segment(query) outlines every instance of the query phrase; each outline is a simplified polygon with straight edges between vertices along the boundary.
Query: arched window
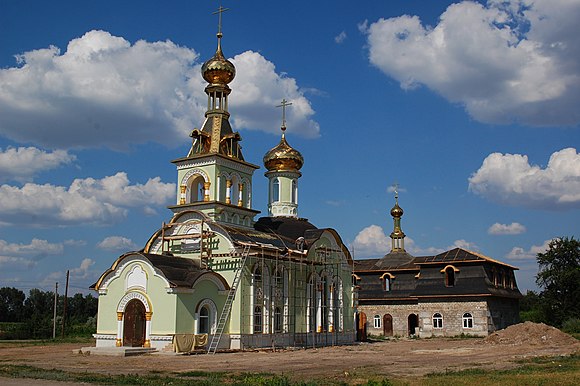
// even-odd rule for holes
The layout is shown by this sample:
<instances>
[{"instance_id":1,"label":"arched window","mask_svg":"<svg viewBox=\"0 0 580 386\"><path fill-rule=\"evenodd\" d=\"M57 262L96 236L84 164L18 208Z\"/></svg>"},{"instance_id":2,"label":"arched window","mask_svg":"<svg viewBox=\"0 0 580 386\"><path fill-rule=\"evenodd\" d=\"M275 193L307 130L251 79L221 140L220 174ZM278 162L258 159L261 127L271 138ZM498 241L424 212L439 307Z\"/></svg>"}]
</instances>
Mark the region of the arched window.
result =
<instances>
[{"instance_id":1,"label":"arched window","mask_svg":"<svg viewBox=\"0 0 580 386\"><path fill-rule=\"evenodd\" d=\"M199 314L199 328L198 333L201 334L208 334L210 331L210 311L208 306L206 305L205 305L200 309Z\"/></svg>"},{"instance_id":2,"label":"arched window","mask_svg":"<svg viewBox=\"0 0 580 386\"><path fill-rule=\"evenodd\" d=\"M275 332L286 332L287 323L286 319L288 303L287 286L287 279L283 267L275 268L273 275L271 284L272 290L271 292L272 296L272 300L274 307L273 323ZM279 311L279 315L275 314Z\"/></svg>"},{"instance_id":3,"label":"arched window","mask_svg":"<svg viewBox=\"0 0 580 386\"><path fill-rule=\"evenodd\" d=\"M275 178L272 183L272 202L278 202L280 199L280 183L278 178Z\"/></svg>"},{"instance_id":4,"label":"arched window","mask_svg":"<svg viewBox=\"0 0 580 386\"><path fill-rule=\"evenodd\" d=\"M463 328L473 328L473 317L471 313L464 313L463 316L462 321L463 319Z\"/></svg>"},{"instance_id":5,"label":"arched window","mask_svg":"<svg viewBox=\"0 0 580 386\"><path fill-rule=\"evenodd\" d=\"M381 316L379 315L375 315L373 319L374 323L374 328L379 329L382 327L381 324Z\"/></svg>"},{"instance_id":6,"label":"arched window","mask_svg":"<svg viewBox=\"0 0 580 386\"><path fill-rule=\"evenodd\" d=\"M252 285L253 293L253 333L263 333L263 313L264 295L263 280L262 271L260 267L256 267L253 274L253 281Z\"/></svg>"},{"instance_id":7,"label":"arched window","mask_svg":"<svg viewBox=\"0 0 580 386\"><path fill-rule=\"evenodd\" d=\"M189 187L189 203L191 203L203 201L205 196L204 179L201 175L198 175L193 178Z\"/></svg>"},{"instance_id":8,"label":"arched window","mask_svg":"<svg viewBox=\"0 0 580 386\"><path fill-rule=\"evenodd\" d=\"M440 313L436 313L434 314L433 315L433 328L438 329L442 329L443 327L443 318L441 314Z\"/></svg>"},{"instance_id":9,"label":"arched window","mask_svg":"<svg viewBox=\"0 0 580 386\"><path fill-rule=\"evenodd\" d=\"M455 284L455 271L453 267L447 267L445 270L445 285L448 287L453 287Z\"/></svg>"},{"instance_id":10,"label":"arched window","mask_svg":"<svg viewBox=\"0 0 580 386\"><path fill-rule=\"evenodd\" d=\"M297 204L297 182L296 180L292 180L292 203Z\"/></svg>"},{"instance_id":11,"label":"arched window","mask_svg":"<svg viewBox=\"0 0 580 386\"><path fill-rule=\"evenodd\" d=\"M330 304L329 299L330 295L327 278L327 277L322 275L319 289L320 291L321 301L322 325L324 331L328 331L329 323L329 306Z\"/></svg>"},{"instance_id":12,"label":"arched window","mask_svg":"<svg viewBox=\"0 0 580 386\"><path fill-rule=\"evenodd\" d=\"M391 279L389 276L385 276L383 279L383 290L387 292L391 291Z\"/></svg>"},{"instance_id":13,"label":"arched window","mask_svg":"<svg viewBox=\"0 0 580 386\"><path fill-rule=\"evenodd\" d=\"M311 332L316 331L316 292L317 294L316 287L316 275L311 275L307 288L307 332Z\"/></svg>"},{"instance_id":14,"label":"arched window","mask_svg":"<svg viewBox=\"0 0 580 386\"><path fill-rule=\"evenodd\" d=\"M283 331L283 321L281 309L280 307L275 307L274 314L274 332L279 333Z\"/></svg>"}]
</instances>

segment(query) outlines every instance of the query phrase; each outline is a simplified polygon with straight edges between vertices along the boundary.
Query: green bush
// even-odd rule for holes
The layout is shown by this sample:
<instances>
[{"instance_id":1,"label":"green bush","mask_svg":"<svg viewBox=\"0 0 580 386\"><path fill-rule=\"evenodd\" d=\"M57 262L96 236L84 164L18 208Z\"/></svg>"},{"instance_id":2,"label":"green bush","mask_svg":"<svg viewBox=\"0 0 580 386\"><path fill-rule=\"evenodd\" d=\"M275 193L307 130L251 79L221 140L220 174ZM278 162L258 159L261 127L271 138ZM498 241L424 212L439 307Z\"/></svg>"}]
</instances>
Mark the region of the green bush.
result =
<instances>
[{"instance_id":1,"label":"green bush","mask_svg":"<svg viewBox=\"0 0 580 386\"><path fill-rule=\"evenodd\" d=\"M562 326L562 330L567 333L572 334L576 334L580 333L580 319L576 318L572 318L565 321Z\"/></svg>"},{"instance_id":2,"label":"green bush","mask_svg":"<svg viewBox=\"0 0 580 386\"><path fill-rule=\"evenodd\" d=\"M29 337L29 333L24 323L1 322L0 325L0 340L9 340L26 339Z\"/></svg>"}]
</instances>

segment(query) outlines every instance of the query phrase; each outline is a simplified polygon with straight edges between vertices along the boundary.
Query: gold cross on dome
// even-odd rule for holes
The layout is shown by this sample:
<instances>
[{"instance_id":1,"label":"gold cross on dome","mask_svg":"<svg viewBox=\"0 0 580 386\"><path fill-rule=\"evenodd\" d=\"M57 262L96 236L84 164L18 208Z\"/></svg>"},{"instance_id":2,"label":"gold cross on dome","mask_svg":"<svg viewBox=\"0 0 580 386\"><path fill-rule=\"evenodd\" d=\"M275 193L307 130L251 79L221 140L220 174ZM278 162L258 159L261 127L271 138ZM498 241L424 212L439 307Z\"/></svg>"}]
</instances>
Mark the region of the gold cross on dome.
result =
<instances>
[{"instance_id":1,"label":"gold cross on dome","mask_svg":"<svg viewBox=\"0 0 580 386\"><path fill-rule=\"evenodd\" d=\"M223 11L224 12L225 12L229 10L229 8L225 8L220 5L217 11L216 11L211 14L218 14L218 34L221 34L222 18Z\"/></svg>"},{"instance_id":2,"label":"gold cross on dome","mask_svg":"<svg viewBox=\"0 0 580 386\"><path fill-rule=\"evenodd\" d=\"M293 104L284 98L281 103L280 105L276 106L277 107L282 107L282 127L285 128L286 128L286 106L289 106Z\"/></svg>"}]
</instances>

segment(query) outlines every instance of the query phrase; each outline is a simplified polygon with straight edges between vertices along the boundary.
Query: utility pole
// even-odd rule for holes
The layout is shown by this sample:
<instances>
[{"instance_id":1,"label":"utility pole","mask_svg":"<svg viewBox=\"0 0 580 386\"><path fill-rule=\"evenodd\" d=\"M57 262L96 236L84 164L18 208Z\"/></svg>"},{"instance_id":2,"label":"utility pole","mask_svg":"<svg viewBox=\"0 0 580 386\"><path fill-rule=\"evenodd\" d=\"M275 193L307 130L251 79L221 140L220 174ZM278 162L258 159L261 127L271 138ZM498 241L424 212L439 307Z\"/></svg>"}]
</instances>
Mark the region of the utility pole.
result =
<instances>
[{"instance_id":1,"label":"utility pole","mask_svg":"<svg viewBox=\"0 0 580 386\"><path fill-rule=\"evenodd\" d=\"M56 324L57 310L58 290L58 282L56 282L55 287L54 303L53 316L53 331L52 338L55 339L56 335Z\"/></svg>"},{"instance_id":2,"label":"utility pole","mask_svg":"<svg viewBox=\"0 0 580 386\"><path fill-rule=\"evenodd\" d=\"M69 284L69 270L67 270L66 278L66 282L64 300L63 315L61 337L64 338L65 334L66 315L67 309L68 288Z\"/></svg>"}]
</instances>

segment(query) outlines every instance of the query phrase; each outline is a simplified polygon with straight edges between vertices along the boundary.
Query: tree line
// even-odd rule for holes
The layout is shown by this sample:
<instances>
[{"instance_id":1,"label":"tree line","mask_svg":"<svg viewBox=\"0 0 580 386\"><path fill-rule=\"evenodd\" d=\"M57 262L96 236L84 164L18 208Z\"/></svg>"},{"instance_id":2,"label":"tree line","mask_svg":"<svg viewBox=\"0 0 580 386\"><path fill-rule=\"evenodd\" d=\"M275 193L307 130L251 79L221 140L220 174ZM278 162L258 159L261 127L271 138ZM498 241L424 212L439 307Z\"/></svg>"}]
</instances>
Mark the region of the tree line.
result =
<instances>
[{"instance_id":1,"label":"tree line","mask_svg":"<svg viewBox=\"0 0 580 386\"><path fill-rule=\"evenodd\" d=\"M539 271L536 277L536 282L541 290L539 292L527 291L520 303L520 315L522 320L545 323L562 329L568 332L580 333L580 241L572 237L561 237L552 240L549 244L547 251L537 254L537 260L539 267Z\"/></svg>"},{"instance_id":2,"label":"tree line","mask_svg":"<svg viewBox=\"0 0 580 386\"><path fill-rule=\"evenodd\" d=\"M3 287L0 291L0 339L47 339L53 337L54 301L55 293L50 291L44 291L37 289L31 289L27 297L19 288ZM85 296L79 293L67 298L66 314L63 318L65 295L58 295L57 302L56 334L59 338L64 330L66 336L75 335L89 335L96 332L96 318L98 306L98 299L90 294Z\"/></svg>"}]
</instances>

